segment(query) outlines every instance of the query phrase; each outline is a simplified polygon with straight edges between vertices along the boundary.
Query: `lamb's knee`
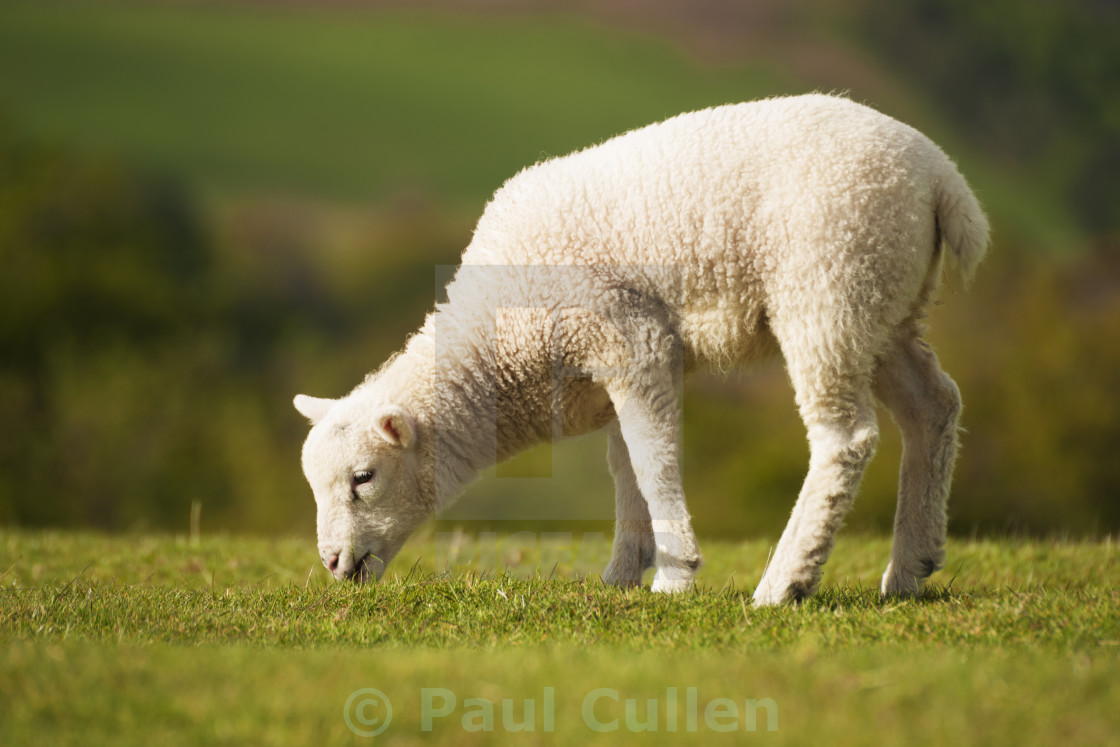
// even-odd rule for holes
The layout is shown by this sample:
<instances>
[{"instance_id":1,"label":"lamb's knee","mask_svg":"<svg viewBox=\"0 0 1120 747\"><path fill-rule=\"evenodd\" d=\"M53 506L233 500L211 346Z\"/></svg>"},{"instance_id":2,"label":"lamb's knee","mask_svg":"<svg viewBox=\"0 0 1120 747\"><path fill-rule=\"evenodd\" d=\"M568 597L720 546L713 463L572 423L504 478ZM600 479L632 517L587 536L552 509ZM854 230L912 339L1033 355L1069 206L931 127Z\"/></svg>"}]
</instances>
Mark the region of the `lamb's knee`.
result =
<instances>
[{"instance_id":1,"label":"lamb's knee","mask_svg":"<svg viewBox=\"0 0 1120 747\"><path fill-rule=\"evenodd\" d=\"M904 423L904 436L908 429L921 440L932 439L929 443L936 448L954 447L957 442L958 427L962 406L961 395L954 381L944 373L939 373L930 383L921 402L913 403L911 411L911 423L908 428Z\"/></svg>"},{"instance_id":2,"label":"lamb's knee","mask_svg":"<svg viewBox=\"0 0 1120 747\"><path fill-rule=\"evenodd\" d=\"M955 428L963 406L960 391L953 379L942 372L937 393L937 408L941 417L940 421Z\"/></svg>"},{"instance_id":3,"label":"lamb's knee","mask_svg":"<svg viewBox=\"0 0 1120 747\"><path fill-rule=\"evenodd\" d=\"M876 423L872 420L856 426L842 427L833 425L811 427L809 433L812 463L819 466L831 464L838 465L846 471L861 471L873 457L879 441L879 432Z\"/></svg>"},{"instance_id":4,"label":"lamb's knee","mask_svg":"<svg viewBox=\"0 0 1120 747\"><path fill-rule=\"evenodd\" d=\"M942 370L936 355L930 346L918 337L903 342L879 361L873 380L874 393L904 425L908 420L929 423L953 421L959 414L961 407L960 392L952 378Z\"/></svg>"},{"instance_id":5,"label":"lamb's knee","mask_svg":"<svg viewBox=\"0 0 1120 747\"><path fill-rule=\"evenodd\" d=\"M799 499L799 505L803 504L810 513L833 528L837 526L836 522L845 514L853 502L866 467L873 457L878 441L878 429L873 425L831 434L827 439L822 439L818 433L811 437L811 451L810 468Z\"/></svg>"},{"instance_id":6,"label":"lamb's knee","mask_svg":"<svg viewBox=\"0 0 1120 747\"><path fill-rule=\"evenodd\" d=\"M879 431L876 424L872 423L854 431L844 449L844 458L856 468L862 469L873 457L879 441Z\"/></svg>"}]
</instances>

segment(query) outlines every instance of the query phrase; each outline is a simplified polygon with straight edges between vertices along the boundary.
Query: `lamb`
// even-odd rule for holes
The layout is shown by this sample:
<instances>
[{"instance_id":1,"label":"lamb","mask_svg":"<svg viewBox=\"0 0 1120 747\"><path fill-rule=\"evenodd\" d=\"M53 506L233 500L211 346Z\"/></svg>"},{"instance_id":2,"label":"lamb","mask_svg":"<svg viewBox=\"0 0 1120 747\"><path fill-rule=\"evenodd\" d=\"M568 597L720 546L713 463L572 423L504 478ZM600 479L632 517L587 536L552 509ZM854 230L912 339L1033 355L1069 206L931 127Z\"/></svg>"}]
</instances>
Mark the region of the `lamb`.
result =
<instances>
[{"instance_id":1,"label":"lamb","mask_svg":"<svg viewBox=\"0 0 1120 747\"><path fill-rule=\"evenodd\" d=\"M702 560L681 486L678 413L682 378L701 365L726 369L782 355L807 432L812 459L789 522L753 595L759 606L801 600L815 593L839 528L877 443L876 398L890 409L904 442L893 545L881 586L883 594L912 595L944 561L946 503L956 454L960 394L922 337L924 312L945 272L967 284L988 247L989 223L955 164L931 141L911 127L843 97L814 94L721 106L681 115L523 170L499 189L483 212L446 295L400 352L340 400L296 396L295 407L313 423L301 459L316 501L320 558L337 579L378 579L414 528L457 498L481 470L539 442L608 429L608 462L616 487L616 530L603 581L618 586L640 585L644 569L656 567L652 591L676 592L688 589Z\"/></svg>"}]
</instances>

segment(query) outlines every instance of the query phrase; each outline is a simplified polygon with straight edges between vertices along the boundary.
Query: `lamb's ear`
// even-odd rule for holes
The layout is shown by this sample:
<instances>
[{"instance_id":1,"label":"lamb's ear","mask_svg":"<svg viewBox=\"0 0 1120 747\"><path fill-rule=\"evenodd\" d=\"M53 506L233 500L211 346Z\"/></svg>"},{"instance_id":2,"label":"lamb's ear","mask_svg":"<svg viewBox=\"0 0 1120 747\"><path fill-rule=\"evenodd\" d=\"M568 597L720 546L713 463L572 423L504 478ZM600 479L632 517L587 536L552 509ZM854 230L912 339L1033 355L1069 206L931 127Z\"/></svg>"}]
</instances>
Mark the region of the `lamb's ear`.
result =
<instances>
[{"instance_id":1,"label":"lamb's ear","mask_svg":"<svg viewBox=\"0 0 1120 747\"><path fill-rule=\"evenodd\" d=\"M293 403L296 409L302 414L310 420L313 425L317 423L324 418L336 402L336 400L325 398L318 398L300 394L294 397Z\"/></svg>"},{"instance_id":2,"label":"lamb's ear","mask_svg":"<svg viewBox=\"0 0 1120 747\"><path fill-rule=\"evenodd\" d=\"M389 405L379 410L374 421L374 430L383 438L390 443L408 449L414 444L416 428L413 418L403 409L394 405Z\"/></svg>"}]
</instances>

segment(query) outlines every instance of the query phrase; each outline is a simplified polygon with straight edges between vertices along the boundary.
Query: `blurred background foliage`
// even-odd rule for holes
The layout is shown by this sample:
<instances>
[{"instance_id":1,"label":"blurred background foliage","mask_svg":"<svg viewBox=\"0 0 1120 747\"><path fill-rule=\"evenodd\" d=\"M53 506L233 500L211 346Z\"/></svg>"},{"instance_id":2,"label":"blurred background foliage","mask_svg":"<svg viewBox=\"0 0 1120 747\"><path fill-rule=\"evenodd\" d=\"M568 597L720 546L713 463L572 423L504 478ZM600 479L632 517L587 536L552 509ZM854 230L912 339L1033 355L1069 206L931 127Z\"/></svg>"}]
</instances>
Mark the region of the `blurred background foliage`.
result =
<instances>
[{"instance_id":1,"label":"blurred background foliage","mask_svg":"<svg viewBox=\"0 0 1120 747\"><path fill-rule=\"evenodd\" d=\"M566 0L191 2L5 1L0 14L0 523L23 526L91 526L114 530L186 529L192 504L200 504L205 529L312 534L314 506L298 465L306 425L289 405L294 392L340 396L383 360L423 318L492 190L523 166L684 110L777 94L840 89L924 130L958 161L991 214L996 244L970 292L948 287L933 314L931 339L964 393L966 434L951 506L953 532L1114 533L1120 526L1120 64L1117 7L1104 1L828 0L697 0L691 3ZM807 463L807 446L782 369L777 365L739 377L697 376L685 392L685 482L697 529L703 535L777 534L787 517ZM600 435L531 451L483 479L436 525L571 530L614 514ZM848 525L883 532L891 527L900 443L883 411L884 440Z\"/></svg>"}]
</instances>

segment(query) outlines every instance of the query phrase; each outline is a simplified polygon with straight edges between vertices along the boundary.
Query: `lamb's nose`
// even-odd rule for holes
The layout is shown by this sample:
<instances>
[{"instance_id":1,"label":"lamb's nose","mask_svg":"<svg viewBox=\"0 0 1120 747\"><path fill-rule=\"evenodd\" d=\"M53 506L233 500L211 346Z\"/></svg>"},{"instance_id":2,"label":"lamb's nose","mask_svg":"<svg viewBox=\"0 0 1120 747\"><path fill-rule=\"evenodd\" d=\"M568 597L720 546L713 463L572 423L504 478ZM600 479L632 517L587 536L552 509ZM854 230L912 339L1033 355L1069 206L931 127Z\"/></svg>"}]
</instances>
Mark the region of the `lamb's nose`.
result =
<instances>
[{"instance_id":1,"label":"lamb's nose","mask_svg":"<svg viewBox=\"0 0 1120 747\"><path fill-rule=\"evenodd\" d=\"M333 573L337 570L339 563L340 557L339 553L333 553L324 561L329 570Z\"/></svg>"}]
</instances>

